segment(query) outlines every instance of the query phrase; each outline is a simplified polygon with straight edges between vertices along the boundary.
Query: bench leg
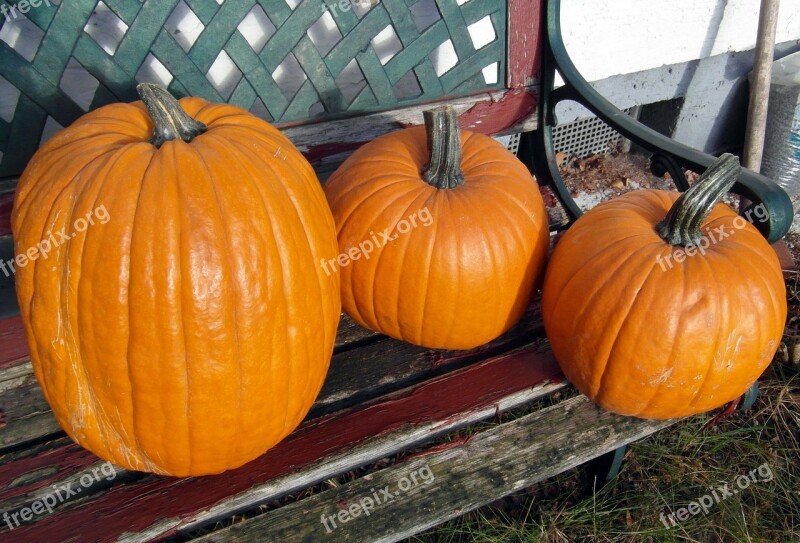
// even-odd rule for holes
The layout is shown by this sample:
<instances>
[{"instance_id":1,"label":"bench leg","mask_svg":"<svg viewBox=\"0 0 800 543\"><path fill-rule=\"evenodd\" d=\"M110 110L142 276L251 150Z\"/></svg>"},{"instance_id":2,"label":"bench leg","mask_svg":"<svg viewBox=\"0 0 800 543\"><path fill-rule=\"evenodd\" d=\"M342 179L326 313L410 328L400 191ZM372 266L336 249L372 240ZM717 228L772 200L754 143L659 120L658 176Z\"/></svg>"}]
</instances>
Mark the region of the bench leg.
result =
<instances>
[{"instance_id":1,"label":"bench leg","mask_svg":"<svg viewBox=\"0 0 800 543\"><path fill-rule=\"evenodd\" d=\"M742 411L747 410L753 407L757 399L759 391L758 382L756 382L741 396L735 399L727 405L724 409L705 424L703 428L704 431L716 425L721 421L729 417L736 411Z\"/></svg>"},{"instance_id":2,"label":"bench leg","mask_svg":"<svg viewBox=\"0 0 800 543\"><path fill-rule=\"evenodd\" d=\"M628 445L624 445L614 450L600 456L589 462L585 466L586 471L593 490L597 491L615 479L620 472L625 455L628 449Z\"/></svg>"},{"instance_id":3,"label":"bench leg","mask_svg":"<svg viewBox=\"0 0 800 543\"><path fill-rule=\"evenodd\" d=\"M753 407L758 397L759 391L758 382L755 382L745 393L742 397L737 409L741 411L747 410Z\"/></svg>"}]
</instances>

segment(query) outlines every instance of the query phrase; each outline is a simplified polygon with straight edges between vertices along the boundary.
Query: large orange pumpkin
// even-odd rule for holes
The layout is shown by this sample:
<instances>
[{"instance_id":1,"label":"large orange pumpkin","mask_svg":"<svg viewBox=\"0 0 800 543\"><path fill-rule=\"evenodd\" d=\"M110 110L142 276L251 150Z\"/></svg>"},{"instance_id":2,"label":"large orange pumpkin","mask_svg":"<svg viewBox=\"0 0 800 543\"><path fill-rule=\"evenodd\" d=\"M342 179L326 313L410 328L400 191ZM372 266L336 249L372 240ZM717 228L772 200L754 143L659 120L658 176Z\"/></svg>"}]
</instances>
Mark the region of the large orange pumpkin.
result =
<instances>
[{"instance_id":1,"label":"large orange pumpkin","mask_svg":"<svg viewBox=\"0 0 800 543\"><path fill-rule=\"evenodd\" d=\"M89 113L55 136L36 153L19 182L12 222L17 253L33 257L16 271L18 298L29 341L34 371L58 422L74 440L104 459L129 469L181 476L216 473L242 465L277 443L301 422L319 392L328 367L340 314L338 276L327 276L316 263L336 254L335 228L321 188L310 165L278 130L240 109L191 97L178 102L161 88L145 84L139 88L144 102L110 105Z\"/></svg>"},{"instance_id":2,"label":"large orange pumpkin","mask_svg":"<svg viewBox=\"0 0 800 543\"><path fill-rule=\"evenodd\" d=\"M538 186L524 165L508 150L488 136L459 130L457 114L448 106L425 112L425 127L414 127L387 134L361 147L331 176L324 188L337 225L340 254L339 260L321 263L328 273L342 275L342 301L344 309L363 326L411 343L432 348L465 349L484 344L503 333L520 319L543 271L549 240L546 212Z\"/></svg>"},{"instance_id":3,"label":"large orange pumpkin","mask_svg":"<svg viewBox=\"0 0 800 543\"><path fill-rule=\"evenodd\" d=\"M662 419L684 416L716 408L744 393L769 364L780 343L786 316L785 288L780 265L772 248L756 229L726 205L716 203L737 179L739 167L737 158L728 154L680 198L673 192L652 190L636 191L597 206L578 220L558 243L549 263L543 291L542 309L545 326L554 354L566 376L578 389L601 406L620 414Z\"/></svg>"}]
</instances>

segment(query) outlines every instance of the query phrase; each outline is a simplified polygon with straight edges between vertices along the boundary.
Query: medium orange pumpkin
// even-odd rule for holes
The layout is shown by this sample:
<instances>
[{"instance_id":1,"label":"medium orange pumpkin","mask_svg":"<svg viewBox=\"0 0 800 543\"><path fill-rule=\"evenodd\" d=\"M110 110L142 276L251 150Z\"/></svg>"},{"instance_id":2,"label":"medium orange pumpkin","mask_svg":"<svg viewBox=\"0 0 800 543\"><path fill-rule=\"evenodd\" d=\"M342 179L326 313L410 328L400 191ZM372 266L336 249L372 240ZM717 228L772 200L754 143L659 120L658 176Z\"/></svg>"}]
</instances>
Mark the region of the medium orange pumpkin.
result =
<instances>
[{"instance_id":1,"label":"medium orange pumpkin","mask_svg":"<svg viewBox=\"0 0 800 543\"><path fill-rule=\"evenodd\" d=\"M340 312L338 276L327 276L316 263L336 254L335 228L321 188L309 163L277 129L238 108L188 97L179 102L157 86L140 85L143 102L109 105L86 115L55 136L36 153L19 182L12 222L17 254L24 254L61 230L74 238L61 241L16 271L18 297L36 375L59 424L76 441L104 459L129 469L182 476L218 473L242 465L276 444L301 422L321 388L331 356ZM92 216L94 225L79 223Z\"/></svg>"},{"instance_id":2,"label":"medium orange pumpkin","mask_svg":"<svg viewBox=\"0 0 800 543\"><path fill-rule=\"evenodd\" d=\"M542 308L545 327L554 353L565 375L580 391L606 409L624 415L662 419L685 416L714 409L744 393L769 364L781 341L787 311L784 281L776 254L757 230L727 206L717 203L735 182L739 171L738 159L729 154L711 168L682 196L670 191L645 190L632 192L598 206L579 218L558 243L549 263L543 290Z\"/></svg>"},{"instance_id":3,"label":"medium orange pumpkin","mask_svg":"<svg viewBox=\"0 0 800 543\"><path fill-rule=\"evenodd\" d=\"M466 349L481 345L499 336L520 319L543 272L549 239L546 212L538 186L524 165L505 147L485 135L459 131L457 116L451 106L425 111L425 127L414 127L386 134L360 148L340 166L324 186L337 226L340 254L339 260L321 263L328 273L341 273L343 307L360 325L411 343L432 348Z\"/></svg>"}]
</instances>

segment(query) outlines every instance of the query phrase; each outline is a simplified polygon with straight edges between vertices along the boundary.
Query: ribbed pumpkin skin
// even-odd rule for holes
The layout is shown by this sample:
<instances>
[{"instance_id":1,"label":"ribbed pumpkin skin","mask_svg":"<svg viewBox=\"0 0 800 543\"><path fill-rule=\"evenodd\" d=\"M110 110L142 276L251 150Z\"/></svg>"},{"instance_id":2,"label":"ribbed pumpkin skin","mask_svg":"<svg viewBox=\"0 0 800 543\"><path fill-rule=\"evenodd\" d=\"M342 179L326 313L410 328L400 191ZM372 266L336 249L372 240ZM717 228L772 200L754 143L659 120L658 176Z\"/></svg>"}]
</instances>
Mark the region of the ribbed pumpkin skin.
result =
<instances>
[{"instance_id":1,"label":"ribbed pumpkin skin","mask_svg":"<svg viewBox=\"0 0 800 543\"><path fill-rule=\"evenodd\" d=\"M461 132L463 185L452 189L438 189L424 182L420 174L429 159L424 127L416 127L387 134L358 149L330 178L324 187L337 226L340 252L344 253L385 230L398 236L370 254L338 269L341 274L343 309L361 325L404 341L431 348L466 349L482 345L502 334L521 318L543 273L549 238L546 212L537 185L523 164L499 143L481 134ZM398 223L427 208L433 221L426 227L418 218L416 227L405 233L395 232Z\"/></svg>"},{"instance_id":2,"label":"ribbed pumpkin skin","mask_svg":"<svg viewBox=\"0 0 800 543\"><path fill-rule=\"evenodd\" d=\"M701 227L705 238L721 227L729 235L723 239L719 232L703 254L688 255L682 263L658 264L657 257L664 259L678 248L665 243L653 229L679 195L674 192L650 190L632 192L595 207L575 223L559 241L549 263L543 291L542 312L552 350L567 378L583 393L604 408L620 414L659 419L679 417L711 410L743 394L766 368L780 344L786 317L785 287L779 262L773 250L756 229L723 204L717 204Z\"/></svg>"},{"instance_id":3,"label":"ribbed pumpkin skin","mask_svg":"<svg viewBox=\"0 0 800 543\"><path fill-rule=\"evenodd\" d=\"M237 108L187 97L179 102L189 115L208 125L208 131L190 143L169 140L159 149L148 143L153 126L141 103L110 105L88 114L50 140L33 158L18 185L12 223L17 255L36 245L51 232L71 232L73 222L103 204L109 213L108 223L93 225L43 258L19 269L16 276L19 303L30 346L34 371L59 423L73 439L102 458L129 469L182 476L218 473L247 463L277 443L301 422L322 386L332 352L340 311L338 276L328 277L316 263L336 255L335 229L323 193L310 164L275 128Z\"/></svg>"}]
</instances>

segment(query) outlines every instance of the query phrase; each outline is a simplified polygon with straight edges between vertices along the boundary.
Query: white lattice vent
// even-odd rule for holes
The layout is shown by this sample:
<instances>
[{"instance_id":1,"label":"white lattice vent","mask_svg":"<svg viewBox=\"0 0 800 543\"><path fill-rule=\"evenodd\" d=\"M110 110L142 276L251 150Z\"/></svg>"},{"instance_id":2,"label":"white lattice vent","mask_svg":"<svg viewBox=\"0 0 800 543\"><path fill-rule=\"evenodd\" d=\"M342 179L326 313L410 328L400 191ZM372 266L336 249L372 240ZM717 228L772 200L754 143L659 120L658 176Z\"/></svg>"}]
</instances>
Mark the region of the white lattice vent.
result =
<instances>
[{"instance_id":1,"label":"white lattice vent","mask_svg":"<svg viewBox=\"0 0 800 543\"><path fill-rule=\"evenodd\" d=\"M624 138L612 128L595 116L582 118L556 126L553 130L554 147L557 152L562 154L563 158L561 166L571 157L585 158L592 155L603 155L618 149L626 152L629 148L630 142ZM638 107L623 110L630 116L638 119Z\"/></svg>"},{"instance_id":2,"label":"white lattice vent","mask_svg":"<svg viewBox=\"0 0 800 543\"><path fill-rule=\"evenodd\" d=\"M499 136L495 138L495 139L516 155L518 151L520 140L521 134L517 133L512 135L504 136Z\"/></svg>"}]
</instances>

